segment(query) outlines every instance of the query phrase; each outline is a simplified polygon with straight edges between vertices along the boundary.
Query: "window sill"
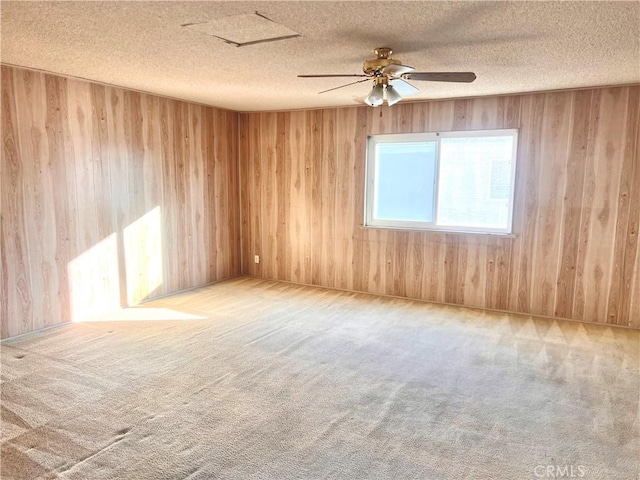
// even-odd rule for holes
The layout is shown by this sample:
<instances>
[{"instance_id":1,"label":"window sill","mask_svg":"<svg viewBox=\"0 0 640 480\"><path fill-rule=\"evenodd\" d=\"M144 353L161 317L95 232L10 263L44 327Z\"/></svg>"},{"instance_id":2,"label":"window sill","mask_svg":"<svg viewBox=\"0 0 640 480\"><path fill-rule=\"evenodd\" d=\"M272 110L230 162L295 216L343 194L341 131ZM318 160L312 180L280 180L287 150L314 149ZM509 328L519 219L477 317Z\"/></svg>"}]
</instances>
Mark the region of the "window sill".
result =
<instances>
[{"instance_id":1,"label":"window sill","mask_svg":"<svg viewBox=\"0 0 640 480\"><path fill-rule=\"evenodd\" d=\"M405 232L417 232L426 233L443 234L467 236L485 236L516 239L517 235L513 233L487 232L454 230L424 228L402 227L369 226L365 225L360 225L360 228L366 230L381 230Z\"/></svg>"}]
</instances>

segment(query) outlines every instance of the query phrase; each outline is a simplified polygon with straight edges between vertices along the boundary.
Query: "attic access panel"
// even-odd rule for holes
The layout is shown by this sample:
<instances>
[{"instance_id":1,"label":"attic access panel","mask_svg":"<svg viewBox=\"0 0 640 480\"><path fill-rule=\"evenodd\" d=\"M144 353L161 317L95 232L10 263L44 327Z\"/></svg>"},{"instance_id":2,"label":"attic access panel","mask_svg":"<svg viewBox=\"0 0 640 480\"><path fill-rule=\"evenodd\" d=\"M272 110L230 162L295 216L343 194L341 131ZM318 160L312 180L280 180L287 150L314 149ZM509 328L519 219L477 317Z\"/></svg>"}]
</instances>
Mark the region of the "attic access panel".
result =
<instances>
[{"instance_id":1,"label":"attic access panel","mask_svg":"<svg viewBox=\"0 0 640 480\"><path fill-rule=\"evenodd\" d=\"M284 26L279 24L256 12L255 13L229 16L201 23L192 23L181 25L205 34L213 36L238 47L260 43L286 39L300 36L300 34Z\"/></svg>"}]
</instances>

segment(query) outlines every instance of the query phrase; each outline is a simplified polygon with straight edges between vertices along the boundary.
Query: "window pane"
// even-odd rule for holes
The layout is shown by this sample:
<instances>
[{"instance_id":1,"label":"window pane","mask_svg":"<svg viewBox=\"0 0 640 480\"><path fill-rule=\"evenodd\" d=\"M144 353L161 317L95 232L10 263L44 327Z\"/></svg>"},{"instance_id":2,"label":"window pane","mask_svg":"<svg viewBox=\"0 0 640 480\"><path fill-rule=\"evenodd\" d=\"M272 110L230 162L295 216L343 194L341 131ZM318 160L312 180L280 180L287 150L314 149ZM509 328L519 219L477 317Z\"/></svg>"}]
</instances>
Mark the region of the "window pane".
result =
<instances>
[{"instance_id":1,"label":"window pane","mask_svg":"<svg viewBox=\"0 0 640 480\"><path fill-rule=\"evenodd\" d=\"M511 182L513 143L513 136L497 136L495 137L442 138L441 142L438 205L438 225L504 229L508 228L511 192Z\"/></svg>"},{"instance_id":2,"label":"window pane","mask_svg":"<svg viewBox=\"0 0 640 480\"><path fill-rule=\"evenodd\" d=\"M510 162L500 160L492 162L490 195L491 199L497 199L508 200L510 195L511 181L511 166Z\"/></svg>"},{"instance_id":3,"label":"window pane","mask_svg":"<svg viewBox=\"0 0 640 480\"><path fill-rule=\"evenodd\" d=\"M380 143L376 145L374 189L375 193L373 215L376 220L391 220L433 222L434 218L434 188L436 168L436 142L407 142L405 143Z\"/></svg>"}]
</instances>

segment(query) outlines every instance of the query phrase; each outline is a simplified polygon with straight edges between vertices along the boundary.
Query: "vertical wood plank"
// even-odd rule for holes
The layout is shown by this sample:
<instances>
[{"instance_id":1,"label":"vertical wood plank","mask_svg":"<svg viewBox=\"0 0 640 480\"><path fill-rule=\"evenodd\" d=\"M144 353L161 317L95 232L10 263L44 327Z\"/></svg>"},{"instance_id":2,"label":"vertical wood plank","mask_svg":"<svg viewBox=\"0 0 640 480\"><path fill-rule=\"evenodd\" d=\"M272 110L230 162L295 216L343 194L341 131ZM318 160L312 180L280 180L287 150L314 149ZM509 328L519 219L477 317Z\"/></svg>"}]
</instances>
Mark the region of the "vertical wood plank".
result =
<instances>
[{"instance_id":1,"label":"vertical wood plank","mask_svg":"<svg viewBox=\"0 0 640 480\"><path fill-rule=\"evenodd\" d=\"M337 240L335 205L336 207L336 180L337 172L336 149L336 122L337 110L333 109L323 112L321 152L320 159L322 166L320 192L322 232L320 248L321 252L321 259L319 265L321 272L320 276L322 285L334 287L336 279L336 265L335 252Z\"/></svg>"},{"instance_id":2,"label":"vertical wood plank","mask_svg":"<svg viewBox=\"0 0 640 480\"><path fill-rule=\"evenodd\" d=\"M624 141L624 123L627 115L628 101L628 89L600 89L597 113L594 117L593 126L592 145L588 152L587 166L589 175L583 198L589 213L584 219L588 241L584 247L582 276L584 296L582 299L580 320L607 323L609 292L612 277L619 185L623 163Z\"/></svg>"},{"instance_id":3,"label":"vertical wood plank","mask_svg":"<svg viewBox=\"0 0 640 480\"><path fill-rule=\"evenodd\" d=\"M615 220L615 237L611 278L609 290L607 317L607 323L629 326L630 321L628 317L630 294L634 265L634 260L637 256L638 244L638 226L637 213L640 209L640 160L636 154L638 138L635 134L638 128L638 122L640 106L639 88L635 87L624 92L628 95L626 125L623 150L619 153L622 158L617 203L617 216Z\"/></svg>"},{"instance_id":4,"label":"vertical wood plank","mask_svg":"<svg viewBox=\"0 0 640 480\"><path fill-rule=\"evenodd\" d=\"M22 133L18 144L23 162L23 214L27 220L25 224L26 249L31 270L29 287L32 292L41 292L37 295L32 295L31 306L32 328L37 329L47 326L52 306L52 294L55 302L55 291L52 293L53 271L51 261L55 255L55 238L49 237L48 233L55 230L54 218L51 205L46 199L51 195L47 172L48 154L45 136L44 113L46 109L42 74L28 71L24 71L16 87L17 103L23 107L18 118L18 126Z\"/></svg>"},{"instance_id":5,"label":"vertical wood plank","mask_svg":"<svg viewBox=\"0 0 640 480\"><path fill-rule=\"evenodd\" d=\"M3 285L7 293L3 302L2 336L16 335L34 329L32 306L32 296L26 236L26 220L23 210L22 200L25 196L23 179L25 168L31 167L24 163L20 149L21 142L16 89L20 72L2 66L2 120L3 138L1 187L2 191L2 235Z\"/></svg>"},{"instance_id":6,"label":"vertical wood plank","mask_svg":"<svg viewBox=\"0 0 640 480\"><path fill-rule=\"evenodd\" d=\"M544 154L541 160L545 167L539 170L538 189L537 220L532 255L533 270L532 283L532 313L551 316L554 314L556 284L558 273L559 245L561 237L561 225L563 201L563 187L565 178L571 116L572 93L545 94L544 115L539 147Z\"/></svg>"},{"instance_id":7,"label":"vertical wood plank","mask_svg":"<svg viewBox=\"0 0 640 480\"><path fill-rule=\"evenodd\" d=\"M321 254L322 240L324 236L322 185L324 166L322 160L323 136L324 132L323 125L323 111L318 110L307 112L308 132L307 138L312 139L309 143L309 149L306 153L310 167L312 218L311 270L312 284L318 285L322 285L322 273Z\"/></svg>"},{"instance_id":8,"label":"vertical wood plank","mask_svg":"<svg viewBox=\"0 0 640 480\"><path fill-rule=\"evenodd\" d=\"M177 252L179 247L178 242L178 234L179 202L175 186L177 171L173 138L174 132L174 116L175 102L167 99L160 99L159 109L160 115L161 157L162 164L161 169L163 181L162 190L162 223L164 233L163 237L164 249L163 255L164 265L163 282L166 286L166 291L176 291L180 289L179 266L180 255L173 255L172 252Z\"/></svg>"},{"instance_id":9,"label":"vertical wood plank","mask_svg":"<svg viewBox=\"0 0 640 480\"><path fill-rule=\"evenodd\" d=\"M277 215L276 215L274 273L275 278L286 280L290 278L288 273L290 269L288 262L290 257L287 253L288 247L288 237L287 232L288 224L287 219L291 185L291 170L286 161L286 148L289 129L290 115L287 113L279 113L276 118L275 159L275 182L277 186L275 202Z\"/></svg>"},{"instance_id":10,"label":"vertical wood plank","mask_svg":"<svg viewBox=\"0 0 640 480\"><path fill-rule=\"evenodd\" d=\"M238 127L238 147L239 165L239 179L238 186L240 194L239 198L241 211L240 216L241 242L242 260L241 273L246 274L251 274L251 266L250 259L253 260L253 256L251 252L251 239L253 235L251 228L251 211L252 199L251 194L253 190L250 185L251 179L249 172L249 166L251 162L251 158L249 144L249 116L246 114L239 114Z\"/></svg>"},{"instance_id":11,"label":"vertical wood plank","mask_svg":"<svg viewBox=\"0 0 640 480\"><path fill-rule=\"evenodd\" d=\"M580 224L581 203L584 185L584 173L592 95L591 91L575 92L572 108L571 140L567 162L567 173L565 182L562 218L562 236L560 250L560 263L557 280L557 289L554 316L571 318L573 314L573 309Z\"/></svg>"}]
</instances>

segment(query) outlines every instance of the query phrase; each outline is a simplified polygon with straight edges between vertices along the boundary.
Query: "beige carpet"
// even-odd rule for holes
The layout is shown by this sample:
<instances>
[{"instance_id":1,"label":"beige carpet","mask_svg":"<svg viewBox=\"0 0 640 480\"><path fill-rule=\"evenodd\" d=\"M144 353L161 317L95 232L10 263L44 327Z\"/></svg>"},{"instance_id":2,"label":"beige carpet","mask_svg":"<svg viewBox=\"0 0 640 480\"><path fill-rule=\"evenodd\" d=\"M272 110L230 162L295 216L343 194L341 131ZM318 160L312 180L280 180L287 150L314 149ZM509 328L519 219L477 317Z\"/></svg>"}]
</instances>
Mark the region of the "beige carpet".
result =
<instances>
[{"instance_id":1,"label":"beige carpet","mask_svg":"<svg viewBox=\"0 0 640 480\"><path fill-rule=\"evenodd\" d=\"M574 478L627 480L639 478L640 332L472 310L240 278L124 311L106 321L69 325L2 344L2 478L137 479L323 479L519 479L554 478L548 475L573 471Z\"/></svg>"}]
</instances>

